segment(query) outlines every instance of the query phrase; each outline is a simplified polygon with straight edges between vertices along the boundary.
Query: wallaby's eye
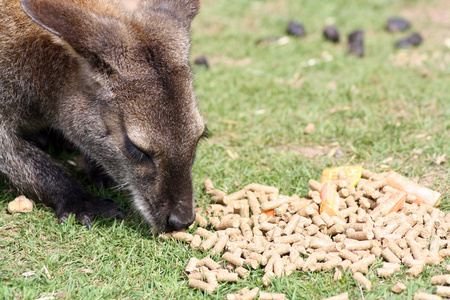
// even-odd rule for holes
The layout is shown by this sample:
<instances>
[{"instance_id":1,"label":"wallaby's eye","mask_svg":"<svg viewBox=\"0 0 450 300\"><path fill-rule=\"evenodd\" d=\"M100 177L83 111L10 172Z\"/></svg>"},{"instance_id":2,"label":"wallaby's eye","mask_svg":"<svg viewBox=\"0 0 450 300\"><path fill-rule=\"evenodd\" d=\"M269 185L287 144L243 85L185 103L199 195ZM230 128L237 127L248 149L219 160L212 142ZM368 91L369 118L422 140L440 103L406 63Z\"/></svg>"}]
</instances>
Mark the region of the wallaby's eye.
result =
<instances>
[{"instance_id":1,"label":"wallaby's eye","mask_svg":"<svg viewBox=\"0 0 450 300\"><path fill-rule=\"evenodd\" d=\"M134 158L136 160L140 162L147 161L153 161L153 158L154 154L146 151L137 146L130 140L128 136L125 136L125 147L130 156Z\"/></svg>"}]
</instances>

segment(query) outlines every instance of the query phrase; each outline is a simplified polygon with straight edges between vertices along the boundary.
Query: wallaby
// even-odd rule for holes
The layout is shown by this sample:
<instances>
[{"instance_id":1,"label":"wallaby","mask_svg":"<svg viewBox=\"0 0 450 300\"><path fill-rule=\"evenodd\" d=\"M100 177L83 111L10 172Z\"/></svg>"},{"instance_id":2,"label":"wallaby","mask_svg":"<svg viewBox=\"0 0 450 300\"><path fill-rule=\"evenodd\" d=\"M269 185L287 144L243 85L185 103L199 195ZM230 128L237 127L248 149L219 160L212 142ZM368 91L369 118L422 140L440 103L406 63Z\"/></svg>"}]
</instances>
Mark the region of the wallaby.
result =
<instances>
[{"instance_id":1,"label":"wallaby","mask_svg":"<svg viewBox=\"0 0 450 300\"><path fill-rule=\"evenodd\" d=\"M88 158L91 165L96 165L107 173L115 183L129 191L134 204L157 232L179 230L190 225L195 218L193 189L191 173L197 145L205 130L205 124L198 109L193 87L193 78L189 62L191 21L199 10L199 0L141 0L135 10L128 10L116 0L0 0L0 169L18 189L52 207L61 223L71 214L91 229L92 216L124 217L111 200L91 195L65 170L46 153L23 137L49 127L59 132Z\"/></svg>"}]
</instances>

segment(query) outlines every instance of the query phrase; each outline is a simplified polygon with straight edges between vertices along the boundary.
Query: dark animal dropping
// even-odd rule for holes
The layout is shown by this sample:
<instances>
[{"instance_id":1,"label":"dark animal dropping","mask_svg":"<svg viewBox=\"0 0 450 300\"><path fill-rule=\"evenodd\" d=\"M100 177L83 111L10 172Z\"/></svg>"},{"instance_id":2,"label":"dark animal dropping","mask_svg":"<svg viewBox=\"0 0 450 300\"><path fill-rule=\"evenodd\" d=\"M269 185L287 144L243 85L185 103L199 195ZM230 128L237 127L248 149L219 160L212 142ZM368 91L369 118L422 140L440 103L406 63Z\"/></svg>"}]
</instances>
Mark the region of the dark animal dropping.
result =
<instances>
[{"instance_id":1,"label":"dark animal dropping","mask_svg":"<svg viewBox=\"0 0 450 300\"><path fill-rule=\"evenodd\" d=\"M337 28L333 26L326 26L323 31L323 35L325 39L329 40L335 43L339 42L340 38L339 32Z\"/></svg>"},{"instance_id":2,"label":"dark animal dropping","mask_svg":"<svg viewBox=\"0 0 450 300\"><path fill-rule=\"evenodd\" d=\"M410 22L403 18L399 17L391 17L393 18L389 18L386 25L386 30L389 31L393 32L400 31L404 31L410 28Z\"/></svg>"},{"instance_id":3,"label":"dark animal dropping","mask_svg":"<svg viewBox=\"0 0 450 300\"><path fill-rule=\"evenodd\" d=\"M290 34L299 37L303 37L306 33L306 31L303 25L299 23L294 21L290 21L288 24L288 28L287 30L288 34Z\"/></svg>"},{"instance_id":4,"label":"dark animal dropping","mask_svg":"<svg viewBox=\"0 0 450 300\"><path fill-rule=\"evenodd\" d=\"M422 36L418 33L415 33L407 37L396 42L395 47L398 48L405 48L414 47L420 45L423 41L423 40Z\"/></svg>"},{"instance_id":5,"label":"dark animal dropping","mask_svg":"<svg viewBox=\"0 0 450 300\"><path fill-rule=\"evenodd\" d=\"M204 56L200 56L195 59L194 64L201 66L203 66L207 68L209 68L209 64L207 58Z\"/></svg>"},{"instance_id":6,"label":"dark animal dropping","mask_svg":"<svg viewBox=\"0 0 450 300\"><path fill-rule=\"evenodd\" d=\"M364 47L363 43L364 39L364 34L362 30L356 30L351 33L350 33L348 37L349 43L349 54L354 55L360 57L364 56Z\"/></svg>"}]
</instances>

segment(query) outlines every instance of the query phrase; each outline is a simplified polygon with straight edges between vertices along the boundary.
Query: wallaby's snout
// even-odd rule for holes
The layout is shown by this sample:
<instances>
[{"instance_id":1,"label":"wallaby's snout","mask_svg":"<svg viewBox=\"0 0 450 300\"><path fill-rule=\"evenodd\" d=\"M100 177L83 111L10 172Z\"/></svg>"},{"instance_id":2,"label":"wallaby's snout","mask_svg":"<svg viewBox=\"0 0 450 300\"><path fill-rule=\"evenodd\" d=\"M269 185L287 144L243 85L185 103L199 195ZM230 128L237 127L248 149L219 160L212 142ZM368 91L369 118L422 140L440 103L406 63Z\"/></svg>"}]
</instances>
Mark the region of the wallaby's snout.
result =
<instances>
[{"instance_id":1,"label":"wallaby's snout","mask_svg":"<svg viewBox=\"0 0 450 300\"><path fill-rule=\"evenodd\" d=\"M194 222L195 218L195 211L194 213L187 216L185 214L181 213L177 213L173 211L174 212L171 212L169 216L168 223L169 227L176 231L184 229L188 227Z\"/></svg>"}]
</instances>

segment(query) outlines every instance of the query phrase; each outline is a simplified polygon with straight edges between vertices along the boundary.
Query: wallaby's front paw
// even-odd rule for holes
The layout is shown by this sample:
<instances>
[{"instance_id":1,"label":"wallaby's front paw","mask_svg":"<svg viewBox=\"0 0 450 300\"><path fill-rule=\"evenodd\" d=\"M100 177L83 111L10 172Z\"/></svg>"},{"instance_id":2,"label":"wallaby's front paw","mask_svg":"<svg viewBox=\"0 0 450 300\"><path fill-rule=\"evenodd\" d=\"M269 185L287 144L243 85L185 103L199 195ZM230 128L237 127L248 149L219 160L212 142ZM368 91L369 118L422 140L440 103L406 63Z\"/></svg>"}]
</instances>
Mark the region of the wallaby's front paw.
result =
<instances>
[{"instance_id":1,"label":"wallaby's front paw","mask_svg":"<svg viewBox=\"0 0 450 300\"><path fill-rule=\"evenodd\" d=\"M74 214L76 219L78 220L91 231L92 224L91 226L93 216L100 216L110 218L124 219L125 216L115 204L114 206L113 200L109 198L97 197L92 197L94 198L79 204L81 205L77 207L65 208L59 209L56 213L60 224L64 224L70 214Z\"/></svg>"}]
</instances>

